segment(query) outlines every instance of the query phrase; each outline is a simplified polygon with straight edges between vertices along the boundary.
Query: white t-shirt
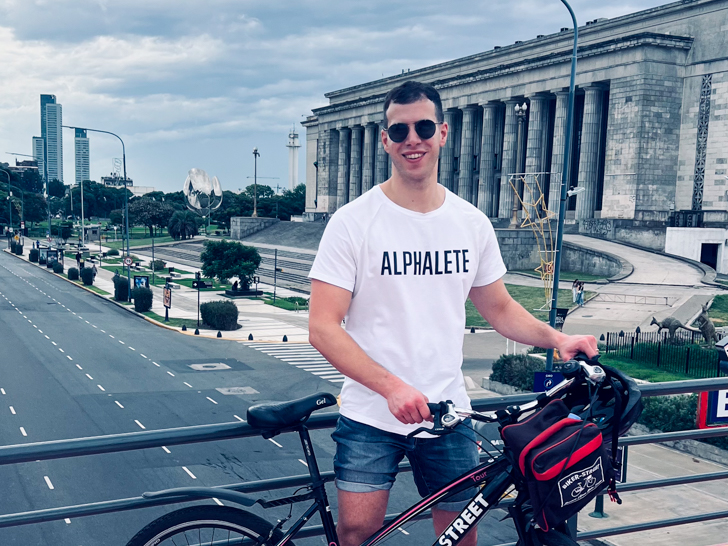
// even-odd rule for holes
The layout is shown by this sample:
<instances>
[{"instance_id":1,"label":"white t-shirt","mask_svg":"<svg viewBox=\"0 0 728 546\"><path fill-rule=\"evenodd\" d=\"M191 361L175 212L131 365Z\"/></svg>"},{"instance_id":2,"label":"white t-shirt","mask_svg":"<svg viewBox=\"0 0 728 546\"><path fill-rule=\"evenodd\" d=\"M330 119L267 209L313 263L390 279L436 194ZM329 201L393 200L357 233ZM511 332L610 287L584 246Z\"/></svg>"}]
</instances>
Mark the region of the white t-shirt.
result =
<instances>
[{"instance_id":1,"label":"white t-shirt","mask_svg":"<svg viewBox=\"0 0 728 546\"><path fill-rule=\"evenodd\" d=\"M451 400L459 407L470 408L461 370L463 337L465 328L465 304L471 287L488 285L502 277L506 272L492 225L483 213L448 190L442 207L427 213L414 212L394 204L376 185L372 190L341 208L330 218L309 276L352 292L352 299L345 321L346 331L372 359L404 381L419 390L432 402ZM385 398L347 377L342 388L340 413L353 420L390 432L406 435L421 425L407 425L398 421L390 412Z\"/></svg>"}]
</instances>

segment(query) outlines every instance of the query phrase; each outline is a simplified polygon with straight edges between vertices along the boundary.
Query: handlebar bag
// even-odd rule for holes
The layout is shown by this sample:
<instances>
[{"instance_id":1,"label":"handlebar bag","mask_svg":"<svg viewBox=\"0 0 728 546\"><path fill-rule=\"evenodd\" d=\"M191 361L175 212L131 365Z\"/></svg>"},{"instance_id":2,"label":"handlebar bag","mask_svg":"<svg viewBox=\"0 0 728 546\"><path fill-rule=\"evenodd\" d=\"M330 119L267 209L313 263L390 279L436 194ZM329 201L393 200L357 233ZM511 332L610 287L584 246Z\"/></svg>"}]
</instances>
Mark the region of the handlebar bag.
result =
<instances>
[{"instance_id":1,"label":"handlebar bag","mask_svg":"<svg viewBox=\"0 0 728 546\"><path fill-rule=\"evenodd\" d=\"M534 517L539 526L546 531L551 527L568 519L597 496L613 476L613 468L602 441L601 430L594 424L570 417L568 407L560 400L554 400L542 409L521 422L503 427L501 434L505 443L511 450L526 483L534 509Z\"/></svg>"}]
</instances>

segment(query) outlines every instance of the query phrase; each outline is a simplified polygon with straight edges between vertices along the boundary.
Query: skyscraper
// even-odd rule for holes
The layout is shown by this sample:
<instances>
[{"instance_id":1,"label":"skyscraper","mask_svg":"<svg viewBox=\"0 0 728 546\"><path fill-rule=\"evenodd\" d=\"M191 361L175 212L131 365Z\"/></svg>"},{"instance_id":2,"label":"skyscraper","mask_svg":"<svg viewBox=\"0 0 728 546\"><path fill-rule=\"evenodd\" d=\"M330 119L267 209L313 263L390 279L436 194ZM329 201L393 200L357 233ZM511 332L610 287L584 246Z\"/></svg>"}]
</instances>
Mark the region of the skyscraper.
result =
<instances>
[{"instance_id":1,"label":"skyscraper","mask_svg":"<svg viewBox=\"0 0 728 546\"><path fill-rule=\"evenodd\" d=\"M87 137L87 131L84 129L75 128L75 181L78 185L85 180L90 180L90 175L89 140Z\"/></svg>"},{"instance_id":2,"label":"skyscraper","mask_svg":"<svg viewBox=\"0 0 728 546\"><path fill-rule=\"evenodd\" d=\"M37 161L39 176L44 180L46 179L45 150L44 141L42 137L33 136L32 141L32 146L33 158Z\"/></svg>"},{"instance_id":3,"label":"skyscraper","mask_svg":"<svg viewBox=\"0 0 728 546\"><path fill-rule=\"evenodd\" d=\"M44 141L45 155L45 171L48 180L58 179L63 182L63 154L62 131L62 106L56 102L56 95L41 95L40 99L41 105L41 137Z\"/></svg>"}]
</instances>

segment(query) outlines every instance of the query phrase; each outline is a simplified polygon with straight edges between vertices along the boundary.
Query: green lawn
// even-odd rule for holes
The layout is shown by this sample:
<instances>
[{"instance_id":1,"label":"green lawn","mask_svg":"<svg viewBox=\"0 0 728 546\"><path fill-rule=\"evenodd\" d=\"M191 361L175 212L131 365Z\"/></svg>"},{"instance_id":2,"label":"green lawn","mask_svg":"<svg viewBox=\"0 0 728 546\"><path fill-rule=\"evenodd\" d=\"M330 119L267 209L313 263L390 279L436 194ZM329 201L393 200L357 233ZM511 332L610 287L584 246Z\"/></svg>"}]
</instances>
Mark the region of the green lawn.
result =
<instances>
[{"instance_id":1,"label":"green lawn","mask_svg":"<svg viewBox=\"0 0 728 546\"><path fill-rule=\"evenodd\" d=\"M715 324L717 326L724 326L728 324L728 295L716 295L712 305L708 312L711 319Z\"/></svg>"},{"instance_id":2,"label":"green lawn","mask_svg":"<svg viewBox=\"0 0 728 546\"><path fill-rule=\"evenodd\" d=\"M152 311L149 311L142 314L164 324L173 327L179 327L181 328L184 324L189 329L193 331L197 326L197 321L194 319L190 319L170 318L168 322L164 322L164 316L161 316L156 313ZM209 330L202 322L199 330Z\"/></svg>"},{"instance_id":3,"label":"green lawn","mask_svg":"<svg viewBox=\"0 0 728 546\"><path fill-rule=\"evenodd\" d=\"M577 279L586 282L592 282L602 280L606 280L605 276L590 275L585 273L568 271L562 271L560 274L560 281L573 281ZM531 270L514 270L513 273L518 273L534 277L535 278L541 278L538 272Z\"/></svg>"},{"instance_id":4,"label":"green lawn","mask_svg":"<svg viewBox=\"0 0 728 546\"><path fill-rule=\"evenodd\" d=\"M135 234L133 229L132 236L129 241L129 248L141 246L151 246L152 242L152 238L147 236L140 231ZM117 241L110 240L107 242L102 242L102 245L106 247L122 250L126 247L125 241L121 238ZM155 244L173 242L173 238L169 236L154 237Z\"/></svg>"},{"instance_id":5,"label":"green lawn","mask_svg":"<svg viewBox=\"0 0 728 546\"><path fill-rule=\"evenodd\" d=\"M84 285L82 281L71 281L78 285L88 289L98 294L105 296L110 295L109 293L93 285L89 286Z\"/></svg>"},{"instance_id":6,"label":"green lawn","mask_svg":"<svg viewBox=\"0 0 728 546\"><path fill-rule=\"evenodd\" d=\"M548 322L548 311L534 311L544 305L545 301L545 296L544 289L540 287L531 287L507 284L506 286L511 296L523 306L528 311L541 321ZM466 302L466 325L468 328L472 326L477 327L491 327L481 316L475 308L469 298ZM571 290L561 289L558 296L559 305L570 308L573 306ZM593 293L585 292L585 299Z\"/></svg>"},{"instance_id":7,"label":"green lawn","mask_svg":"<svg viewBox=\"0 0 728 546\"><path fill-rule=\"evenodd\" d=\"M275 302L271 299L264 299L265 304L281 308L286 310L295 311L297 310L302 311L308 311L308 305L304 298L296 297L289 297L287 298L276 298Z\"/></svg>"},{"instance_id":8,"label":"green lawn","mask_svg":"<svg viewBox=\"0 0 728 546\"><path fill-rule=\"evenodd\" d=\"M604 354L599 359L600 363L622 370L628 375L635 378L653 382L657 382L676 381L694 379L694 377L679 373L668 372L657 369L649 365L645 365L627 358L616 357Z\"/></svg>"}]
</instances>

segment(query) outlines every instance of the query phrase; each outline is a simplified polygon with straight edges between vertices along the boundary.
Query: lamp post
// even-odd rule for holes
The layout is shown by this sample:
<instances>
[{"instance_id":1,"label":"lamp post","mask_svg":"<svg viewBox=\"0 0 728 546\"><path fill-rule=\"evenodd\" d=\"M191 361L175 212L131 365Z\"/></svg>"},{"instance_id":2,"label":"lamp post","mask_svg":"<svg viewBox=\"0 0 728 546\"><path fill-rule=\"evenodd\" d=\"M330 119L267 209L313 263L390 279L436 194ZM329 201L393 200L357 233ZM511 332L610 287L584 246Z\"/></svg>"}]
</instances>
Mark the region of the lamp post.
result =
<instances>
[{"instance_id":1,"label":"lamp post","mask_svg":"<svg viewBox=\"0 0 728 546\"><path fill-rule=\"evenodd\" d=\"M77 129L82 129L86 131L101 133L110 135L116 137L121 142L122 148L123 169L125 202L125 220L126 242L126 256L128 257L130 253L129 250L129 235L128 202L127 179L125 149L125 145L122 139L117 134L108 131L71 126L64 126L64 128ZM131 301L130 267L127 265L128 295L128 300Z\"/></svg>"},{"instance_id":2,"label":"lamp post","mask_svg":"<svg viewBox=\"0 0 728 546\"><path fill-rule=\"evenodd\" d=\"M4 170L0 170L0 172L4 173L8 178L8 193L7 197L8 205L8 231L11 229L12 225L11 204L10 201L11 194L10 189L11 180L10 182L10 176L8 172Z\"/></svg>"},{"instance_id":3,"label":"lamp post","mask_svg":"<svg viewBox=\"0 0 728 546\"><path fill-rule=\"evenodd\" d=\"M568 103L567 119L565 139L565 149L562 173L560 204L558 219L557 236L554 263L554 273L551 308L549 315L549 325L554 328L556 321L556 317L561 259L561 253L563 240L564 218L566 210L567 190L570 185L570 175L569 168L571 164L572 140L572 130L574 114L575 79L577 60L578 34L578 24L572 8L566 0L561 0L569 12L572 19L574 32ZM547 371L553 371L553 349L548 349L546 367Z\"/></svg>"},{"instance_id":4,"label":"lamp post","mask_svg":"<svg viewBox=\"0 0 728 546\"><path fill-rule=\"evenodd\" d=\"M260 155L256 146L253 150L254 160L254 209L251 217L257 217L257 159Z\"/></svg>"},{"instance_id":5,"label":"lamp post","mask_svg":"<svg viewBox=\"0 0 728 546\"><path fill-rule=\"evenodd\" d=\"M525 135L523 129L528 106L524 101L523 105L516 104L515 111L518 120L517 147L516 173L520 173L523 160L523 142ZM516 181L515 190L516 194L513 199L511 223L509 227L514 228L518 227L518 213L520 206L520 202L519 197L522 191L520 176Z\"/></svg>"}]
</instances>

